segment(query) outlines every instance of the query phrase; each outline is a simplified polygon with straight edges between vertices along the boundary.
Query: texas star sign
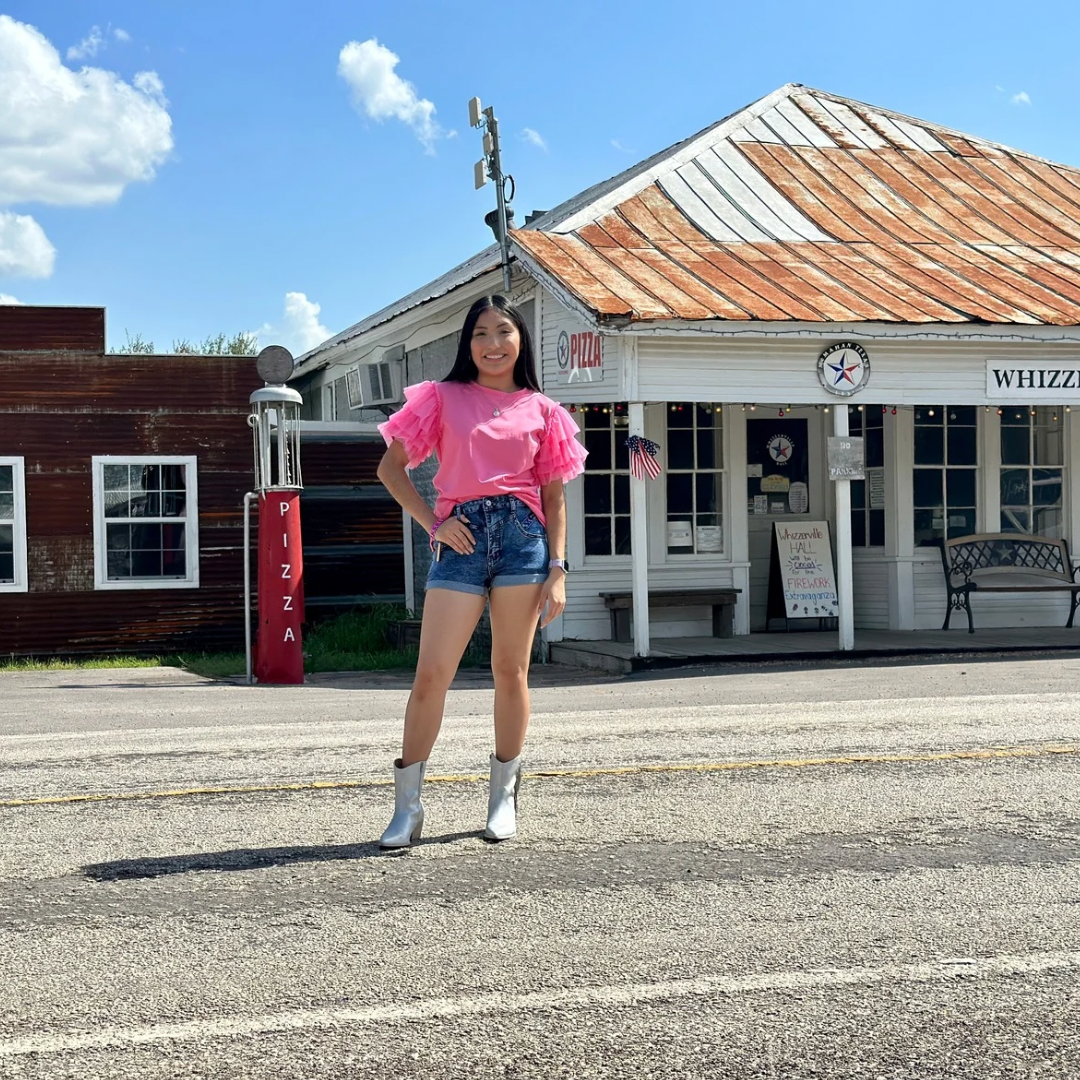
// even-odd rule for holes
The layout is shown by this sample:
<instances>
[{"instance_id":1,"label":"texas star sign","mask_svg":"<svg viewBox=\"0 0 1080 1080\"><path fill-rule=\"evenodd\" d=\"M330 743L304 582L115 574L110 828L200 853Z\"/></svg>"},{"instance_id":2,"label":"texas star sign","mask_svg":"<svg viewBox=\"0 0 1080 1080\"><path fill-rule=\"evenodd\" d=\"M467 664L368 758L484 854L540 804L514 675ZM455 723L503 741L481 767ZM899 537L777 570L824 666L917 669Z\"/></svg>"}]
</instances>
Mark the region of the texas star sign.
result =
<instances>
[{"instance_id":1,"label":"texas star sign","mask_svg":"<svg viewBox=\"0 0 1080 1080\"><path fill-rule=\"evenodd\" d=\"M830 392L839 396L848 396L855 393L868 383L870 372L870 364L867 352L857 343L843 342L831 346L822 352L818 360L818 374L823 387Z\"/></svg>"}]
</instances>

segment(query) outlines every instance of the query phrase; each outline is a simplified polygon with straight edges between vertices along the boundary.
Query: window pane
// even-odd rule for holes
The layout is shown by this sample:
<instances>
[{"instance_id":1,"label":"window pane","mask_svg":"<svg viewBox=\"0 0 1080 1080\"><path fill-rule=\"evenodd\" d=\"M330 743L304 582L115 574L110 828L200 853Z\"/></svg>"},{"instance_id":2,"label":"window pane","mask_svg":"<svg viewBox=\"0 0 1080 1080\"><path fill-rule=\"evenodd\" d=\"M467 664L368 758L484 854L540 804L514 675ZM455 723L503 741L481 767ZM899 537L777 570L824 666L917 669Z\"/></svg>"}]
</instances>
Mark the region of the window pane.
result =
<instances>
[{"instance_id":1,"label":"window pane","mask_svg":"<svg viewBox=\"0 0 1080 1080\"><path fill-rule=\"evenodd\" d=\"M722 441L722 432L719 427L711 430L699 431L697 435L698 467L704 469L721 468L723 464Z\"/></svg>"},{"instance_id":2,"label":"window pane","mask_svg":"<svg viewBox=\"0 0 1080 1080\"><path fill-rule=\"evenodd\" d=\"M678 430L668 432L668 468L674 470L694 468L694 433L690 431Z\"/></svg>"},{"instance_id":3,"label":"window pane","mask_svg":"<svg viewBox=\"0 0 1080 1080\"><path fill-rule=\"evenodd\" d=\"M584 434L584 443L588 453L586 464L586 470L598 471L609 470L612 464L611 451L611 438L610 431L606 428L600 431L586 430Z\"/></svg>"},{"instance_id":4,"label":"window pane","mask_svg":"<svg viewBox=\"0 0 1080 1080\"><path fill-rule=\"evenodd\" d=\"M615 452L614 467L618 470L629 470L629 452L626 445L627 434L625 429L617 432L615 436Z\"/></svg>"},{"instance_id":5,"label":"window pane","mask_svg":"<svg viewBox=\"0 0 1080 1080\"><path fill-rule=\"evenodd\" d=\"M851 542L854 547L866 547L866 514L862 511L857 510L852 512L851 517Z\"/></svg>"},{"instance_id":6,"label":"window pane","mask_svg":"<svg viewBox=\"0 0 1080 1080\"><path fill-rule=\"evenodd\" d=\"M914 410L914 417L916 425L942 426L944 422L944 412L942 408L938 406L917 406Z\"/></svg>"},{"instance_id":7,"label":"window pane","mask_svg":"<svg viewBox=\"0 0 1080 1080\"><path fill-rule=\"evenodd\" d=\"M1034 534L1055 538L1062 538L1064 534L1064 524L1063 513L1060 507L1034 509L1032 516L1032 530Z\"/></svg>"},{"instance_id":8,"label":"window pane","mask_svg":"<svg viewBox=\"0 0 1080 1080\"><path fill-rule=\"evenodd\" d=\"M882 508L869 511L869 521L870 529L869 546L884 546L885 542L885 512Z\"/></svg>"},{"instance_id":9,"label":"window pane","mask_svg":"<svg viewBox=\"0 0 1080 1080\"><path fill-rule=\"evenodd\" d=\"M0 553L0 582L5 583L14 583L14 558L13 554L8 554Z\"/></svg>"},{"instance_id":10,"label":"window pane","mask_svg":"<svg viewBox=\"0 0 1080 1080\"><path fill-rule=\"evenodd\" d=\"M944 434L942 428L923 427L915 426L915 463L923 465L937 465L944 464Z\"/></svg>"},{"instance_id":11,"label":"window pane","mask_svg":"<svg viewBox=\"0 0 1080 1080\"><path fill-rule=\"evenodd\" d=\"M1029 512L1025 509L1020 509L1009 507L1002 507L1001 518L1001 532L1012 532L1031 533Z\"/></svg>"},{"instance_id":12,"label":"window pane","mask_svg":"<svg viewBox=\"0 0 1080 1080\"><path fill-rule=\"evenodd\" d=\"M957 427L950 425L947 432L948 440L948 464L953 465L975 465L977 460L977 452L976 429L965 427Z\"/></svg>"},{"instance_id":13,"label":"window pane","mask_svg":"<svg viewBox=\"0 0 1080 1080\"><path fill-rule=\"evenodd\" d=\"M939 508L944 506L942 483L942 471L938 469L914 469L914 506L919 507Z\"/></svg>"},{"instance_id":14,"label":"window pane","mask_svg":"<svg viewBox=\"0 0 1080 1080\"><path fill-rule=\"evenodd\" d=\"M669 516L675 514L690 515L693 511L693 491L692 476L688 474L669 474L667 478L667 511Z\"/></svg>"},{"instance_id":15,"label":"window pane","mask_svg":"<svg viewBox=\"0 0 1080 1080\"><path fill-rule=\"evenodd\" d=\"M14 467L10 465L0 465L0 493L14 493Z\"/></svg>"},{"instance_id":16,"label":"window pane","mask_svg":"<svg viewBox=\"0 0 1080 1080\"><path fill-rule=\"evenodd\" d=\"M721 507L721 478L719 473L698 473L695 479L696 489L696 510L698 514L713 514L718 513Z\"/></svg>"},{"instance_id":17,"label":"window pane","mask_svg":"<svg viewBox=\"0 0 1080 1080\"><path fill-rule=\"evenodd\" d=\"M695 420L696 424L699 429L709 429L714 426L714 422L718 423L721 415L719 411L719 406L706 405L700 403L696 406L695 413Z\"/></svg>"},{"instance_id":18,"label":"window pane","mask_svg":"<svg viewBox=\"0 0 1080 1080\"><path fill-rule=\"evenodd\" d=\"M851 481L850 486L850 492L851 508L854 510L861 510L865 508L866 504L865 500L866 496L866 483L863 479L859 481Z\"/></svg>"},{"instance_id":19,"label":"window pane","mask_svg":"<svg viewBox=\"0 0 1080 1080\"><path fill-rule=\"evenodd\" d=\"M587 406L582 410L583 414L585 428L610 429L610 414L603 413L602 407L598 408L591 406Z\"/></svg>"},{"instance_id":20,"label":"window pane","mask_svg":"<svg viewBox=\"0 0 1080 1080\"><path fill-rule=\"evenodd\" d=\"M1058 469L1033 469L1032 474L1031 490L1032 496L1032 503L1036 506L1050 507L1061 505L1062 497L1062 471Z\"/></svg>"},{"instance_id":21,"label":"window pane","mask_svg":"<svg viewBox=\"0 0 1080 1080\"><path fill-rule=\"evenodd\" d=\"M1027 464L1029 460L1029 447L1030 439L1028 427L1002 426L1001 433L1001 459L1003 464Z\"/></svg>"},{"instance_id":22,"label":"window pane","mask_svg":"<svg viewBox=\"0 0 1080 1080\"><path fill-rule=\"evenodd\" d=\"M0 492L0 520L6 520L10 521L14 519L14 494Z\"/></svg>"},{"instance_id":23,"label":"window pane","mask_svg":"<svg viewBox=\"0 0 1080 1080\"><path fill-rule=\"evenodd\" d=\"M976 469L947 469L946 474L946 503L950 510L957 507L961 508L974 507L976 503Z\"/></svg>"},{"instance_id":24,"label":"window pane","mask_svg":"<svg viewBox=\"0 0 1080 1080\"><path fill-rule=\"evenodd\" d=\"M621 514L630 514L630 477L627 475L614 475L615 512Z\"/></svg>"},{"instance_id":25,"label":"window pane","mask_svg":"<svg viewBox=\"0 0 1080 1080\"><path fill-rule=\"evenodd\" d=\"M128 465L104 464L103 471L104 490L109 491L125 491L129 488L128 477Z\"/></svg>"},{"instance_id":26,"label":"window pane","mask_svg":"<svg viewBox=\"0 0 1080 1080\"><path fill-rule=\"evenodd\" d=\"M1047 427L1036 427L1034 441L1034 464L1043 465L1063 465L1063 432L1060 426Z\"/></svg>"},{"instance_id":27,"label":"window pane","mask_svg":"<svg viewBox=\"0 0 1080 1080\"><path fill-rule=\"evenodd\" d=\"M668 428L689 428L693 426L694 412L694 406L688 403L670 403L668 413Z\"/></svg>"},{"instance_id":28,"label":"window pane","mask_svg":"<svg viewBox=\"0 0 1080 1080\"><path fill-rule=\"evenodd\" d=\"M880 427L869 429L866 434L865 453L867 467L884 467L884 432Z\"/></svg>"},{"instance_id":29,"label":"window pane","mask_svg":"<svg viewBox=\"0 0 1080 1080\"><path fill-rule=\"evenodd\" d=\"M1003 507L1010 506L1027 507L1030 502L1030 488L1029 479L1030 475L1028 469L1013 469L1009 470L1002 470L1000 485L1000 500Z\"/></svg>"},{"instance_id":30,"label":"window pane","mask_svg":"<svg viewBox=\"0 0 1080 1080\"><path fill-rule=\"evenodd\" d=\"M916 510L914 516L914 536L916 546L924 546L936 544L944 534L944 523L943 512L940 508L936 510Z\"/></svg>"},{"instance_id":31,"label":"window pane","mask_svg":"<svg viewBox=\"0 0 1080 1080\"><path fill-rule=\"evenodd\" d=\"M975 534L975 509L956 511L950 508L947 534L948 538L952 538Z\"/></svg>"},{"instance_id":32,"label":"window pane","mask_svg":"<svg viewBox=\"0 0 1080 1080\"><path fill-rule=\"evenodd\" d=\"M632 553L630 517L617 517L614 519L615 527L615 553L619 555L627 555Z\"/></svg>"},{"instance_id":33,"label":"window pane","mask_svg":"<svg viewBox=\"0 0 1080 1080\"><path fill-rule=\"evenodd\" d=\"M950 406L947 413L950 424L954 424L973 427L977 426L977 409L973 406Z\"/></svg>"},{"instance_id":34,"label":"window pane","mask_svg":"<svg viewBox=\"0 0 1080 1080\"><path fill-rule=\"evenodd\" d=\"M584 509L586 514L593 514L610 513L612 508L611 484L612 480L609 474L590 475L587 471L584 478Z\"/></svg>"},{"instance_id":35,"label":"window pane","mask_svg":"<svg viewBox=\"0 0 1080 1080\"><path fill-rule=\"evenodd\" d=\"M611 519L607 517L591 517L585 516L585 555L608 555L612 554L611 533Z\"/></svg>"}]
</instances>

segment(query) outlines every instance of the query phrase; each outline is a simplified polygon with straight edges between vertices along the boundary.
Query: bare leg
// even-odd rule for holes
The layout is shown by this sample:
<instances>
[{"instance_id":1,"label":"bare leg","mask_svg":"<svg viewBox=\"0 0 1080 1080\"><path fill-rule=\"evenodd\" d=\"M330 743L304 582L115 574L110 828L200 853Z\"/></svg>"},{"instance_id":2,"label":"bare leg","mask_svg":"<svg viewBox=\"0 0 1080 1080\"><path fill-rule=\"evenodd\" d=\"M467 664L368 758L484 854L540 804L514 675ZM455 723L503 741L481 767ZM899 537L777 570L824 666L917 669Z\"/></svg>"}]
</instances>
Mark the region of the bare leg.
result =
<instances>
[{"instance_id":1,"label":"bare leg","mask_svg":"<svg viewBox=\"0 0 1080 1080\"><path fill-rule=\"evenodd\" d=\"M537 609L542 585L501 586L491 590L490 605L492 640L491 663L495 686L495 701L494 712L496 756L501 762L509 762L518 756L523 745L529 721L528 671L538 615Z\"/></svg>"},{"instance_id":2,"label":"bare leg","mask_svg":"<svg viewBox=\"0 0 1080 1080\"><path fill-rule=\"evenodd\" d=\"M434 587L426 593L422 622L420 648L413 688L406 710L401 761L403 767L427 760L441 727L446 694L455 675L462 655L485 606L486 598L478 595Z\"/></svg>"}]
</instances>

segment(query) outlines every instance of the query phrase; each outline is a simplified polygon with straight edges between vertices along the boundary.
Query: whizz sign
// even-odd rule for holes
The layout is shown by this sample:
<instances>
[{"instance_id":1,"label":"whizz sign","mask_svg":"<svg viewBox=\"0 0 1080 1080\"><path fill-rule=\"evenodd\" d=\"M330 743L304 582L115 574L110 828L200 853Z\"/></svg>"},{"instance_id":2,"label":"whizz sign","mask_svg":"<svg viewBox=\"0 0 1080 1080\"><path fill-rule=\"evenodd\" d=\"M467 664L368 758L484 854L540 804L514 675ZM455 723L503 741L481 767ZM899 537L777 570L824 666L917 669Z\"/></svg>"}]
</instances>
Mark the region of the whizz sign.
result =
<instances>
[{"instance_id":1,"label":"whizz sign","mask_svg":"<svg viewBox=\"0 0 1080 1080\"><path fill-rule=\"evenodd\" d=\"M1005 363L987 360L986 373L986 394L989 399L1009 401L1027 398L1045 399L1045 403L1052 404L1062 401L1080 400L1080 362L1049 362Z\"/></svg>"}]
</instances>

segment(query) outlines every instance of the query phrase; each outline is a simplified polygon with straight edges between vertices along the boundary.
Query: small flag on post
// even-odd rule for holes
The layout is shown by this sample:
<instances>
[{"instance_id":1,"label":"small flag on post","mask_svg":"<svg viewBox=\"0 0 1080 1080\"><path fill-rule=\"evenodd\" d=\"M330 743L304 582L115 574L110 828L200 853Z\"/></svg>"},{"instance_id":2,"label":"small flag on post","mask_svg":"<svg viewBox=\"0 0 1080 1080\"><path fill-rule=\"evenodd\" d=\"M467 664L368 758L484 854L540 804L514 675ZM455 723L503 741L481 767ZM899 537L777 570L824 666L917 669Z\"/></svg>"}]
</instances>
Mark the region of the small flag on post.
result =
<instances>
[{"instance_id":1,"label":"small flag on post","mask_svg":"<svg viewBox=\"0 0 1080 1080\"><path fill-rule=\"evenodd\" d=\"M661 467L657 461L656 456L660 448L655 442L639 436L634 435L627 437L626 444L629 451L630 471L636 479L643 480L647 477L654 480L661 475Z\"/></svg>"}]
</instances>

